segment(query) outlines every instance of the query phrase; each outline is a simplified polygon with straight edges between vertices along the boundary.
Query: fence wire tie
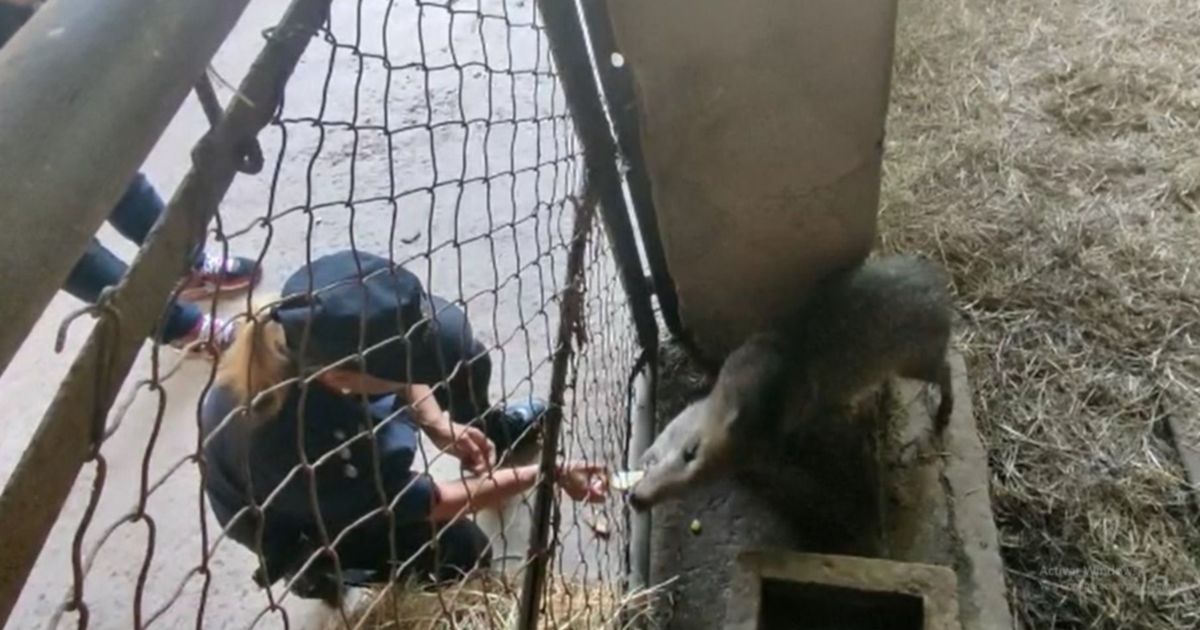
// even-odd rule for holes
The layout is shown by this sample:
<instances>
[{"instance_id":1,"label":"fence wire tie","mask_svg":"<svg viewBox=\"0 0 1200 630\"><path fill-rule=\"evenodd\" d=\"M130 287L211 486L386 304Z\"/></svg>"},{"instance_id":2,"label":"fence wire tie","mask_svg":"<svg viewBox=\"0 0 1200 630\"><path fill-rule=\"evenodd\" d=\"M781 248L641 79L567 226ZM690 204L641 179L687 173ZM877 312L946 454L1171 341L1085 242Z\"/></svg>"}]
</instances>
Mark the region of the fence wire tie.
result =
<instances>
[{"instance_id":1,"label":"fence wire tie","mask_svg":"<svg viewBox=\"0 0 1200 630\"><path fill-rule=\"evenodd\" d=\"M238 99L251 106L255 105L231 85L210 65L198 81L194 90L211 127L215 128L224 117L224 110L217 97L212 81L214 79L224 87L233 93L233 98ZM235 141L236 162L235 167L238 171L247 174L259 174L265 164L260 144L255 136L249 135Z\"/></svg>"},{"instance_id":2,"label":"fence wire tie","mask_svg":"<svg viewBox=\"0 0 1200 630\"><path fill-rule=\"evenodd\" d=\"M114 320L119 329L121 321L120 312L112 305L111 298L115 288L111 286L101 290L96 303L87 305L68 314L60 324L56 336L54 348L56 354L61 354L65 347L66 339L70 326L78 319L86 314L98 319L103 314L107 314Z\"/></svg>"},{"instance_id":3,"label":"fence wire tie","mask_svg":"<svg viewBox=\"0 0 1200 630\"><path fill-rule=\"evenodd\" d=\"M237 169L244 174L257 174L261 172L264 165L264 159L259 142L253 137L247 137L238 141L236 148L238 152L238 160Z\"/></svg>"}]
</instances>

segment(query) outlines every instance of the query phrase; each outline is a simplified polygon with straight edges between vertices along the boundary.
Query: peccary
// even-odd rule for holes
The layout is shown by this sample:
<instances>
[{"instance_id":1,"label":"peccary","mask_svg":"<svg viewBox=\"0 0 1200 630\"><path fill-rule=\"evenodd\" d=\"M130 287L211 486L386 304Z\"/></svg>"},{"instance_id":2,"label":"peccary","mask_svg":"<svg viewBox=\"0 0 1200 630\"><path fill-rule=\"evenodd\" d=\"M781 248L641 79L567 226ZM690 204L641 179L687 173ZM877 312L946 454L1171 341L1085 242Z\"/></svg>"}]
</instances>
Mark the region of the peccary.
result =
<instances>
[{"instance_id":1,"label":"peccary","mask_svg":"<svg viewBox=\"0 0 1200 630\"><path fill-rule=\"evenodd\" d=\"M912 378L939 386L941 398L934 424L937 435L946 427L953 405L946 353L951 330L951 309L947 275L933 263L907 255L870 259L819 282L802 311L774 331L754 334L726 358L708 395L691 404L671 420L642 457L643 477L630 491L630 505L642 510L715 476L749 465L763 454L760 446L789 440L801 429L813 429L831 409L854 403L862 395L892 377Z\"/></svg>"}]
</instances>

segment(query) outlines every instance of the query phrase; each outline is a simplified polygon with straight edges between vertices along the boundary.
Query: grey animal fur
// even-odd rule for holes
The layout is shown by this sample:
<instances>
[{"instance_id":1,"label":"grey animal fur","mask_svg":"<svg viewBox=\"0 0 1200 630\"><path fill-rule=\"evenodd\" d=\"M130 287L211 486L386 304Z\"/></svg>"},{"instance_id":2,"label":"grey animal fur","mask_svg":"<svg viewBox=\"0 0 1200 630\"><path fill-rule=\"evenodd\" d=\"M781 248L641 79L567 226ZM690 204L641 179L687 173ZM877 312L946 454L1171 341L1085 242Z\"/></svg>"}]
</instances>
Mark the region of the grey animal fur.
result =
<instances>
[{"instance_id":1,"label":"grey animal fur","mask_svg":"<svg viewBox=\"0 0 1200 630\"><path fill-rule=\"evenodd\" d=\"M935 416L935 427L940 434L948 421L953 405L949 365L946 359L952 324L948 276L941 268L926 260L909 256L891 256L868 261L847 271L836 274L818 285L802 318L802 330L796 346L813 398L809 411L820 412L825 408L854 402L861 395L894 376L928 382L939 387L942 398Z\"/></svg>"},{"instance_id":2,"label":"grey animal fur","mask_svg":"<svg viewBox=\"0 0 1200 630\"><path fill-rule=\"evenodd\" d=\"M641 459L645 476L631 491L631 505L641 510L741 464L735 458L752 460L761 455L753 440L781 443L815 427L811 426L830 411L849 404L891 377L909 378L939 385L941 399L933 426L940 435L954 406L946 356L951 330L951 306L947 275L936 264L911 256L889 256L869 260L828 277L816 287L802 312L779 324L774 332L754 334L725 359L710 394L688 406L670 421Z\"/></svg>"}]
</instances>

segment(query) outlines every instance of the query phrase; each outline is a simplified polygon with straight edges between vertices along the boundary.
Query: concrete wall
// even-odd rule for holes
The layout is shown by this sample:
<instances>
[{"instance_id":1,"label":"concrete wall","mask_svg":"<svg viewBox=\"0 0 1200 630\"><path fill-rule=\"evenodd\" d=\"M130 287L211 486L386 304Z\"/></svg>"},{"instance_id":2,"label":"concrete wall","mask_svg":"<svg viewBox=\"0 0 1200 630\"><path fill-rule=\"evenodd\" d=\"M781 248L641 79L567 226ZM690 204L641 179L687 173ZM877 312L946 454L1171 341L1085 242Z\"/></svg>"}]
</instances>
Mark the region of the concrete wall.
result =
<instances>
[{"instance_id":1,"label":"concrete wall","mask_svg":"<svg viewBox=\"0 0 1200 630\"><path fill-rule=\"evenodd\" d=\"M896 7L893 0L608 0L617 46L634 75L647 163L668 261L678 287L683 318L704 350L721 354L798 303L813 282L834 267L864 255L873 244Z\"/></svg>"}]
</instances>

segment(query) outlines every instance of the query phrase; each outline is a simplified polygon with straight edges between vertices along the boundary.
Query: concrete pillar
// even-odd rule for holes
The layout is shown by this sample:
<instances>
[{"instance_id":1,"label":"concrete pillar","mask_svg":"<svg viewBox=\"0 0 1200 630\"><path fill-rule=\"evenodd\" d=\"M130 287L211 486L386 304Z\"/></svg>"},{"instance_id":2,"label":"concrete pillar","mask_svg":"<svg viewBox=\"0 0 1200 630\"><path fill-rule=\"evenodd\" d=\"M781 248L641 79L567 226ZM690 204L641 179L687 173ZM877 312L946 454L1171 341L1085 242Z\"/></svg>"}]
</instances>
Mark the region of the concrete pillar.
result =
<instances>
[{"instance_id":1,"label":"concrete pillar","mask_svg":"<svg viewBox=\"0 0 1200 630\"><path fill-rule=\"evenodd\" d=\"M655 0L608 0L616 45L634 79L647 165L669 266L677 285L683 319L704 351L721 356L749 334L795 307L815 280L832 269L865 255L874 239L896 12L895 0L848 2L841 0Z\"/></svg>"}]
</instances>

